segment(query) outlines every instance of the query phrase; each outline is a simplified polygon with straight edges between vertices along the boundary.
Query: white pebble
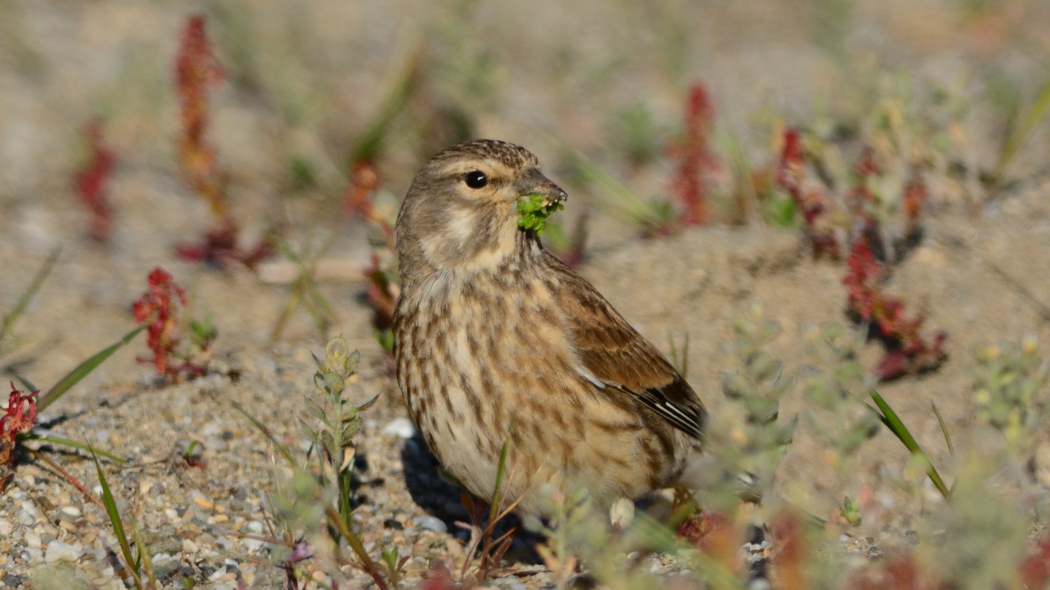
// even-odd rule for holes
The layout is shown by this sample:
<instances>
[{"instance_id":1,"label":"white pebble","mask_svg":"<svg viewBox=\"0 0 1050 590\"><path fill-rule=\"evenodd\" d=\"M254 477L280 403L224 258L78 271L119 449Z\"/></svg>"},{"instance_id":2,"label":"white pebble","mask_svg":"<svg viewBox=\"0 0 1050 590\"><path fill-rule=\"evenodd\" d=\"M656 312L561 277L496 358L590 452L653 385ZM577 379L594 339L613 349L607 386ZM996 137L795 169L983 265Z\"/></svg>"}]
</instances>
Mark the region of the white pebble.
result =
<instances>
[{"instance_id":1,"label":"white pebble","mask_svg":"<svg viewBox=\"0 0 1050 590\"><path fill-rule=\"evenodd\" d=\"M389 435L394 435L404 439L408 439L413 437L416 431L415 427L409 419L402 417L393 420L382 429L382 434Z\"/></svg>"},{"instance_id":2,"label":"white pebble","mask_svg":"<svg viewBox=\"0 0 1050 590\"><path fill-rule=\"evenodd\" d=\"M70 505L61 507L61 511L67 515L74 517L79 517L82 513L80 509L75 506Z\"/></svg>"},{"instance_id":3,"label":"white pebble","mask_svg":"<svg viewBox=\"0 0 1050 590\"><path fill-rule=\"evenodd\" d=\"M34 549L39 549L41 546L41 539L40 535L35 532L31 531L26 531L24 538L27 546Z\"/></svg>"},{"instance_id":4,"label":"white pebble","mask_svg":"<svg viewBox=\"0 0 1050 590\"><path fill-rule=\"evenodd\" d=\"M155 566L159 566L171 561L173 559L171 555L166 553L158 553L152 557L152 564Z\"/></svg>"},{"instance_id":5,"label":"white pebble","mask_svg":"<svg viewBox=\"0 0 1050 590\"><path fill-rule=\"evenodd\" d=\"M74 561L79 557L80 551L73 546L59 541L53 541L47 546L45 561L49 563L61 560Z\"/></svg>"},{"instance_id":6,"label":"white pebble","mask_svg":"<svg viewBox=\"0 0 1050 590\"><path fill-rule=\"evenodd\" d=\"M439 533L443 533L447 532L447 525L441 520L432 516L427 515L423 516L417 516L413 518L413 523L417 526L424 529Z\"/></svg>"}]
</instances>

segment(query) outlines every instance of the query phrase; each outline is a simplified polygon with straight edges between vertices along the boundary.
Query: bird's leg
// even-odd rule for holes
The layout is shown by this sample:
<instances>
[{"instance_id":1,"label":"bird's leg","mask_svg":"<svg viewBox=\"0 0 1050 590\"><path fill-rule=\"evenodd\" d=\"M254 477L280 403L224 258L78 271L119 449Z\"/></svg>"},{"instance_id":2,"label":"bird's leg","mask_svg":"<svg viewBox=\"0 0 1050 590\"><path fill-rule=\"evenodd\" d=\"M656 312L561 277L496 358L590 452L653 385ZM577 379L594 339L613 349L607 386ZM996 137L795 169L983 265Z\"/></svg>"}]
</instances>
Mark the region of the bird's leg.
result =
<instances>
[{"instance_id":1,"label":"bird's leg","mask_svg":"<svg viewBox=\"0 0 1050 590\"><path fill-rule=\"evenodd\" d=\"M482 500L464 491L461 495L461 502L463 506L467 511L470 523L455 522L457 526L470 531L470 535L465 556L461 577L465 576L468 565L473 561L475 554L480 546L483 539L484 531L482 527L482 516L485 512L487 504Z\"/></svg>"}]
</instances>

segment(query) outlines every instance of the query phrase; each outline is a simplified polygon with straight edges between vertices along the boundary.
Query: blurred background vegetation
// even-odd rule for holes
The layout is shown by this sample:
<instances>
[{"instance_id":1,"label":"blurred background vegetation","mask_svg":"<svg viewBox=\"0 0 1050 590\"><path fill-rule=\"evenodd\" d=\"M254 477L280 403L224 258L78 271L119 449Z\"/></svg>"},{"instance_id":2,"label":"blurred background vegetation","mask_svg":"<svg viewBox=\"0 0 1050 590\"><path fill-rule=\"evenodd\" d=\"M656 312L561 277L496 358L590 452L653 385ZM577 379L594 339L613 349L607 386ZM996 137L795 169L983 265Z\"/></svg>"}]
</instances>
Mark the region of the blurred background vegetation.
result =
<instances>
[{"instance_id":1,"label":"blurred background vegetation","mask_svg":"<svg viewBox=\"0 0 1050 590\"><path fill-rule=\"evenodd\" d=\"M384 185L400 196L421 162L445 146L470 137L496 137L527 145L557 176L571 173L570 159L559 141L576 148L648 197L668 193L668 144L681 132L682 105L691 84L704 83L714 104L720 151L762 163L776 152L780 128L801 121L827 138L857 136L886 101L900 100L907 110L936 106L951 124L937 140L950 144L954 164L982 165L992 174L1012 124L1050 76L1050 6L1039 0L791 0L780 2L588 1L569 3L545 1L487 3L470 0L288 3L275 0L146 3L103 1L77 3L0 0L0 232L34 250L44 251L78 223L78 210L68 207L71 179L85 158L84 125L101 116L107 142L119 156L111 198L120 217L135 218L138 229L118 229L114 249L149 247L134 237L189 232L198 206L179 182L173 143L180 125L172 68L184 19L196 11L206 16L209 37L227 78L211 99L211 139L227 172L235 217L259 228L288 213L289 202L325 210L343 195L353 161L365 157L377 162ZM1011 165L1015 171L1036 169L1046 158L1047 132L1039 127Z\"/></svg>"}]
</instances>

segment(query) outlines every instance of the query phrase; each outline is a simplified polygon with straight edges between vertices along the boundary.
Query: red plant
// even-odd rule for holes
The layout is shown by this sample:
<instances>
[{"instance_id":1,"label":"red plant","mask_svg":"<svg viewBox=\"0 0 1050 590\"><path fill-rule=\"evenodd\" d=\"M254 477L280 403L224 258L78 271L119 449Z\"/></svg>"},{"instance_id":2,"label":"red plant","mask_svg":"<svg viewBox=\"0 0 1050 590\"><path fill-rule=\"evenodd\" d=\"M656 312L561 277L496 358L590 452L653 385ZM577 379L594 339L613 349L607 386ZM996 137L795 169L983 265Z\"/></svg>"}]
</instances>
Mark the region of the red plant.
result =
<instances>
[{"instance_id":1,"label":"red plant","mask_svg":"<svg viewBox=\"0 0 1050 590\"><path fill-rule=\"evenodd\" d=\"M847 271L843 281L847 291L847 311L860 322L869 326L874 336L885 345L887 352L874 373L881 379L888 380L906 375L936 369L946 358L944 347L947 335L939 331L931 344L926 342L919 333L924 318L920 316L910 318L905 315L904 305L900 300L887 295L882 290L881 283L884 276L883 266L876 260L867 237L862 235L853 244L847 263Z\"/></svg>"},{"instance_id":2,"label":"red plant","mask_svg":"<svg viewBox=\"0 0 1050 590\"><path fill-rule=\"evenodd\" d=\"M676 173L671 186L675 196L684 209L679 221L684 226L702 225L710 222L712 215L706 177L718 166L718 160L710 146L714 115L714 110L709 95L702 84L696 83L690 88L684 109L685 134L681 141L670 148L671 156L678 159Z\"/></svg>"},{"instance_id":3,"label":"red plant","mask_svg":"<svg viewBox=\"0 0 1050 590\"><path fill-rule=\"evenodd\" d=\"M418 587L418 590L469 590L477 586L473 584L463 583L457 583L453 581L452 573L449 568L443 561L439 561L436 566L427 572L426 576Z\"/></svg>"},{"instance_id":4,"label":"red plant","mask_svg":"<svg viewBox=\"0 0 1050 590\"><path fill-rule=\"evenodd\" d=\"M238 247L239 227L230 214L227 188L229 176L218 167L216 148L205 138L208 127L208 96L212 88L220 84L224 78L223 70L211 48L206 35L204 16L195 15L188 18L182 32L180 47L175 64L175 84L180 106L182 127L178 140L179 165L190 187L208 203L213 214L219 221L218 227L207 232L198 243L177 245L176 252L183 259L209 263L224 269L232 262L239 262L253 270L259 262L275 253L272 244L265 238L252 248L244 251Z\"/></svg>"},{"instance_id":5,"label":"red plant","mask_svg":"<svg viewBox=\"0 0 1050 590\"><path fill-rule=\"evenodd\" d=\"M803 217L806 235L811 244L813 256L817 259L826 257L835 261L841 258L841 248L839 242L831 231L824 226L822 219L827 210L824 196L819 190L803 191L803 180L805 173L805 158L799 133L796 129L788 128L784 135L784 145L777 168L776 177L777 184L787 191Z\"/></svg>"},{"instance_id":6,"label":"red plant","mask_svg":"<svg viewBox=\"0 0 1050 590\"><path fill-rule=\"evenodd\" d=\"M363 271L368 283L366 297L373 309L372 323L379 341L387 350L392 350L392 335L390 331L395 307L400 291L398 282L394 224L377 210L374 200L380 187L380 177L374 164L368 160L360 160L351 167L350 181L344 201L344 213L360 218L369 225L369 239L372 250L370 266Z\"/></svg>"},{"instance_id":7,"label":"red plant","mask_svg":"<svg viewBox=\"0 0 1050 590\"><path fill-rule=\"evenodd\" d=\"M263 238L251 249L243 250L237 245L239 232L238 225L230 218L226 218L215 228L206 232L200 242L189 244L176 244L176 254L182 259L210 264L219 268L227 268L231 262L239 262L253 271L258 264L275 253L274 247L267 238Z\"/></svg>"},{"instance_id":8,"label":"red plant","mask_svg":"<svg viewBox=\"0 0 1050 590\"><path fill-rule=\"evenodd\" d=\"M113 211L108 199L107 184L116 162L115 153L104 144L102 130L102 123L100 119L95 119L88 124L84 131L91 157L77 175L75 183L75 192L80 201L89 211L91 217L88 234L97 241L102 242L108 240L112 229L112 215Z\"/></svg>"},{"instance_id":9,"label":"red plant","mask_svg":"<svg viewBox=\"0 0 1050 590\"><path fill-rule=\"evenodd\" d=\"M771 524L771 529L773 544L773 572L775 573L776 587L782 590L807 590L809 586L807 572L809 562L812 558L811 548L804 535L803 524L795 515L788 512L781 512L775 516Z\"/></svg>"},{"instance_id":10,"label":"red plant","mask_svg":"<svg viewBox=\"0 0 1050 590\"><path fill-rule=\"evenodd\" d=\"M373 320L373 327L379 330L389 329L392 324L395 307L400 291L396 278L396 274L392 275L388 270L383 268L379 254L373 253L371 257L371 264L365 271L365 276L369 281L367 292L367 299L374 309Z\"/></svg>"},{"instance_id":11,"label":"red plant","mask_svg":"<svg viewBox=\"0 0 1050 590\"><path fill-rule=\"evenodd\" d=\"M932 582L927 574L922 571L913 554L901 553L890 556L877 566L866 568L852 583L850 587L854 590L880 590L884 588L892 588L896 590L947 590L952 587Z\"/></svg>"},{"instance_id":12,"label":"red plant","mask_svg":"<svg viewBox=\"0 0 1050 590\"><path fill-rule=\"evenodd\" d=\"M1025 588L1046 588L1050 580L1050 537L1044 537L1037 545L1035 552L1023 560L1020 566L1019 571L1021 579Z\"/></svg>"},{"instance_id":13,"label":"red plant","mask_svg":"<svg viewBox=\"0 0 1050 590\"><path fill-rule=\"evenodd\" d=\"M923 179L919 174L916 174L905 187L904 192L903 205L906 217L906 240L910 240L917 236L921 229L920 224L924 204L930 194Z\"/></svg>"},{"instance_id":14,"label":"red plant","mask_svg":"<svg viewBox=\"0 0 1050 590\"><path fill-rule=\"evenodd\" d=\"M27 394L17 389L12 382L10 395L7 407L0 419L0 491L4 488L11 475L10 467L14 460L14 451L18 435L31 429L36 423L37 411L35 398L39 392L35 391Z\"/></svg>"},{"instance_id":15,"label":"red plant","mask_svg":"<svg viewBox=\"0 0 1050 590\"><path fill-rule=\"evenodd\" d=\"M710 557L715 562L722 566L728 571L740 575L744 569L744 564L740 548L743 536L739 528L725 515L699 512L681 524L677 530L678 535Z\"/></svg>"},{"instance_id":16,"label":"red plant","mask_svg":"<svg viewBox=\"0 0 1050 590\"><path fill-rule=\"evenodd\" d=\"M876 223L875 217L872 213L872 208L877 205L878 199L869 186L869 178L881 176L882 171L875 160L875 152L869 147L865 147L854 166L855 183L847 195L847 202L850 207L854 219L859 219L865 228L872 226Z\"/></svg>"},{"instance_id":17,"label":"red plant","mask_svg":"<svg viewBox=\"0 0 1050 590\"><path fill-rule=\"evenodd\" d=\"M178 320L179 305L185 306L187 302L185 291L173 281L171 276L158 266L150 274L148 280L149 289L132 305L136 321L147 326L147 344L154 354L152 359L137 358L141 362L153 362L158 373L167 381L172 381L182 372L198 377L206 372L206 368L184 359L179 365L173 362L180 339Z\"/></svg>"},{"instance_id":18,"label":"red plant","mask_svg":"<svg viewBox=\"0 0 1050 590\"><path fill-rule=\"evenodd\" d=\"M214 215L221 219L228 217L228 201L226 191L226 176L217 167L215 148L205 139L208 123L207 99L211 88L221 83L224 78L223 71L211 49L206 36L204 16L194 15L187 20L182 33L179 52L175 64L176 89L181 110L182 130L178 140L179 162L191 187L208 201Z\"/></svg>"},{"instance_id":19,"label":"red plant","mask_svg":"<svg viewBox=\"0 0 1050 590\"><path fill-rule=\"evenodd\" d=\"M350 181L344 200L344 214L360 215L363 219L371 219L374 215L374 210L372 198L380 186L380 178L375 164L368 160L362 160L354 163L351 168Z\"/></svg>"}]
</instances>

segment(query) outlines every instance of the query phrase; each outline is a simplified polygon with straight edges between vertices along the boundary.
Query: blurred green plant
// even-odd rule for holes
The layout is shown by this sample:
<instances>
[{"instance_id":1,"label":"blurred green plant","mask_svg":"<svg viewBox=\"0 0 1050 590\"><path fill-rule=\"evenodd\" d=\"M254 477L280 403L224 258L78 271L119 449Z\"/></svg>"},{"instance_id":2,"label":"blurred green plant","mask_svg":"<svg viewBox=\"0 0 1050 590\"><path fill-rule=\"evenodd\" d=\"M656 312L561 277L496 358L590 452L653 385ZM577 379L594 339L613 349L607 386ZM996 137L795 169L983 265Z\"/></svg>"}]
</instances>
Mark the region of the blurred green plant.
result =
<instances>
[{"instance_id":1,"label":"blurred green plant","mask_svg":"<svg viewBox=\"0 0 1050 590\"><path fill-rule=\"evenodd\" d=\"M271 331L270 342L275 343L280 340L292 315L302 305L313 320L315 327L322 339L327 339L330 326L336 321L336 315L327 298L320 289L315 276L321 260L330 247L335 237L334 233L328 235L321 244L307 243L297 250L294 246L279 235L273 235L275 247L286 259L298 267L298 273L291 286L289 296Z\"/></svg>"},{"instance_id":2,"label":"blurred green plant","mask_svg":"<svg viewBox=\"0 0 1050 590\"><path fill-rule=\"evenodd\" d=\"M1040 88L1027 111L1022 114L1021 99L1010 100L1005 125L1003 142L995 168L990 180L990 187L993 191L1001 187L1006 179L1007 172L1017 155L1028 141L1050 108L1050 79Z\"/></svg>"},{"instance_id":3,"label":"blurred green plant","mask_svg":"<svg viewBox=\"0 0 1050 590\"><path fill-rule=\"evenodd\" d=\"M573 170L571 177L575 183L588 188L599 196L598 209L619 220L639 228L644 236L669 235L673 230L675 223L675 215L673 207L669 201L651 202L644 199L632 191L624 184L577 150L558 140L565 151Z\"/></svg>"},{"instance_id":4,"label":"blurred green plant","mask_svg":"<svg viewBox=\"0 0 1050 590\"><path fill-rule=\"evenodd\" d=\"M361 403L354 403L345 397L348 386L356 381L360 353L351 352L345 338L334 338L326 345L324 361L314 358L318 369L314 377L314 386L321 401L307 398L305 406L313 419L300 419L300 428L310 445L305 458L301 458L273 435L267 427L235 402L234 407L249 419L270 441L279 455L284 458L292 472L291 478L279 483L280 491L273 497L274 515L285 531L284 544L291 550L282 566L294 582L294 566L311 558L330 576L338 576L338 564L346 561L341 555L340 539L344 539L357 558L357 566L367 573L381 590L388 590L387 578L365 548L353 520L355 486L353 476L356 437L362 423L360 413L376 402L378 394ZM299 539L306 539L307 546L300 546Z\"/></svg>"},{"instance_id":5,"label":"blurred green plant","mask_svg":"<svg viewBox=\"0 0 1050 590\"><path fill-rule=\"evenodd\" d=\"M704 494L705 501L723 511L734 508L740 498L756 502L772 494L774 473L793 438L798 422L797 415L779 422L779 400L794 388L793 380L782 375L783 363L773 358L763 349L780 334L780 324L767 318L761 306L756 303L747 316L735 319L733 323L735 339L725 345L732 367L724 376L722 389L727 401L709 422L711 427L707 435L708 452L716 459L717 468L711 469L711 491Z\"/></svg>"},{"instance_id":6,"label":"blurred green plant","mask_svg":"<svg viewBox=\"0 0 1050 590\"><path fill-rule=\"evenodd\" d=\"M802 413L807 430L813 432L824 445L824 459L836 469L842 481L850 481L855 469L855 459L864 443L876 435L881 427L878 417L862 406L865 400L863 392L874 383L874 378L868 375L859 362L858 355L864 341L864 335L856 330L846 330L839 324L832 322L819 327L810 325L804 331L805 348L809 361L801 376L802 390L807 403Z\"/></svg>"},{"instance_id":7,"label":"blurred green plant","mask_svg":"<svg viewBox=\"0 0 1050 590\"><path fill-rule=\"evenodd\" d=\"M976 418L979 424L986 425L999 432L1006 442L1008 451L1013 456L1030 457L1045 431L1050 417L1050 364L1042 356L1038 341L1034 338L1027 338L1020 345L1005 343L1000 345L979 347L973 355L977 363L973 384L973 400L976 407Z\"/></svg>"},{"instance_id":8,"label":"blurred green plant","mask_svg":"<svg viewBox=\"0 0 1050 590\"><path fill-rule=\"evenodd\" d=\"M669 132L658 123L651 107L645 101L637 100L616 112L608 127L607 137L617 153L623 154L632 168L638 169L653 164L662 156Z\"/></svg>"}]
</instances>

